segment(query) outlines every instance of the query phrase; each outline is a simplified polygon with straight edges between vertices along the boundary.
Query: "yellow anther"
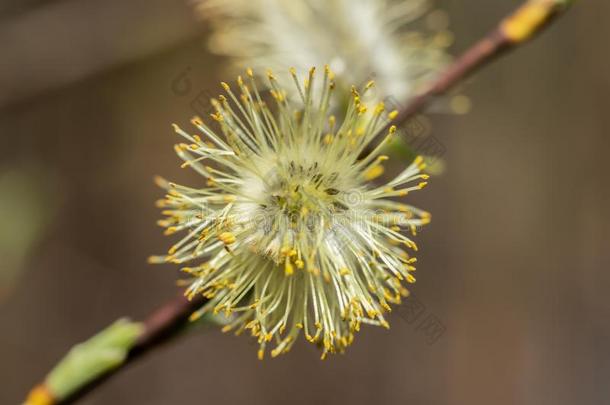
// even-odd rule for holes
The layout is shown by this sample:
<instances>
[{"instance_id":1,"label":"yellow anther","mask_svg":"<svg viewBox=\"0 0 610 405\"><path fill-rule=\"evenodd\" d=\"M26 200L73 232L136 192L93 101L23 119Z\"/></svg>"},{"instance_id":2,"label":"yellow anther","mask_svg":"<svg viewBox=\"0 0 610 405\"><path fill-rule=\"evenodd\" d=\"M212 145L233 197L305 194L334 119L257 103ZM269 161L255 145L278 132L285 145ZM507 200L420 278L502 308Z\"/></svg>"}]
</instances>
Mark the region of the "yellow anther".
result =
<instances>
[{"instance_id":1,"label":"yellow anther","mask_svg":"<svg viewBox=\"0 0 610 405\"><path fill-rule=\"evenodd\" d=\"M219 112L211 114L210 115L212 118L213 119L218 122L222 122L224 119L223 115Z\"/></svg>"},{"instance_id":2,"label":"yellow anther","mask_svg":"<svg viewBox=\"0 0 610 405\"><path fill-rule=\"evenodd\" d=\"M415 277L410 274L407 274L407 275L406 279L408 283L412 283L411 284L416 282L416 281Z\"/></svg>"},{"instance_id":3,"label":"yellow anther","mask_svg":"<svg viewBox=\"0 0 610 405\"><path fill-rule=\"evenodd\" d=\"M177 232L177 228L175 227L169 227L164 231L164 235L168 236L173 234Z\"/></svg>"},{"instance_id":4,"label":"yellow anther","mask_svg":"<svg viewBox=\"0 0 610 405\"><path fill-rule=\"evenodd\" d=\"M192 322L196 321L201 318L202 314L203 316L203 311L197 311L193 313L189 316L189 321Z\"/></svg>"},{"instance_id":5,"label":"yellow anther","mask_svg":"<svg viewBox=\"0 0 610 405\"><path fill-rule=\"evenodd\" d=\"M221 312L225 306L224 304L222 304L215 306L213 309L213 314L217 314Z\"/></svg>"},{"instance_id":6,"label":"yellow anther","mask_svg":"<svg viewBox=\"0 0 610 405\"><path fill-rule=\"evenodd\" d=\"M230 89L229 85L225 82L221 82L221 85L225 91L229 91Z\"/></svg>"},{"instance_id":7,"label":"yellow anther","mask_svg":"<svg viewBox=\"0 0 610 405\"><path fill-rule=\"evenodd\" d=\"M292 265L288 259L287 259L285 263L285 275L288 276L292 275L294 273L294 269Z\"/></svg>"},{"instance_id":8,"label":"yellow anther","mask_svg":"<svg viewBox=\"0 0 610 405\"><path fill-rule=\"evenodd\" d=\"M155 264L164 263L166 260L164 256L150 256L147 258L147 262L150 264Z\"/></svg>"},{"instance_id":9,"label":"yellow anther","mask_svg":"<svg viewBox=\"0 0 610 405\"><path fill-rule=\"evenodd\" d=\"M381 102L377 104L375 108L375 114L381 114L384 110L385 112L385 104L382 102Z\"/></svg>"},{"instance_id":10,"label":"yellow anther","mask_svg":"<svg viewBox=\"0 0 610 405\"><path fill-rule=\"evenodd\" d=\"M368 181L370 181L380 176L384 173L384 167L381 165L375 165L367 169L364 173L364 178Z\"/></svg>"},{"instance_id":11,"label":"yellow anther","mask_svg":"<svg viewBox=\"0 0 610 405\"><path fill-rule=\"evenodd\" d=\"M167 188L168 186L168 182L163 177L159 176L154 176L154 178L153 179L156 185L161 188Z\"/></svg>"},{"instance_id":12,"label":"yellow anther","mask_svg":"<svg viewBox=\"0 0 610 405\"><path fill-rule=\"evenodd\" d=\"M222 232L218 237L224 244L228 245L233 243L236 241L236 237L230 232Z\"/></svg>"},{"instance_id":13,"label":"yellow anther","mask_svg":"<svg viewBox=\"0 0 610 405\"><path fill-rule=\"evenodd\" d=\"M400 113L396 110L394 110L389 113L388 112L388 117L390 120L394 120L398 115Z\"/></svg>"}]
</instances>

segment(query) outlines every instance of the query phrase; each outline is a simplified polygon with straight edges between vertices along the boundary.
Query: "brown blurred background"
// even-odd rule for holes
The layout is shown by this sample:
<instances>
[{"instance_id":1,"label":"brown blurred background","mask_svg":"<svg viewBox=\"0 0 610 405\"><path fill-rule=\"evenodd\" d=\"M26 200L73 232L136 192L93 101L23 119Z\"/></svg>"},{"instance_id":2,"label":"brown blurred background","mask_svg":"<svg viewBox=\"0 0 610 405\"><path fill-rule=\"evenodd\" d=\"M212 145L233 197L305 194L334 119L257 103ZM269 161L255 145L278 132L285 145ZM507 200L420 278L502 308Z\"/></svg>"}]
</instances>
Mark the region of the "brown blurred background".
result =
<instances>
[{"instance_id":1,"label":"brown blurred background","mask_svg":"<svg viewBox=\"0 0 610 405\"><path fill-rule=\"evenodd\" d=\"M394 316L391 331L366 327L347 354L321 363L315 349L301 341L288 356L259 363L253 342L211 330L191 335L136 364L82 402L86 404L336 404L406 403L413 404L602 404L610 402L610 337L608 289L610 257L610 57L608 53L610 2L600 0L583 1L539 39L489 67L469 81L466 91L474 103L469 116L432 116L433 134L445 147L446 172L415 198L417 204L433 212L433 223L420 235L419 276L414 291L425 312L442 324L446 331L431 345L417 323ZM191 102L203 90L216 94L219 80L227 80L223 60L205 52L206 29L182 0L55 0L1 0L0 5L0 361L0 404L17 404L68 348L124 314L140 320L151 308L175 295L176 267L146 265L147 255L162 252L168 244L155 222L159 215L152 202L161 195L150 179L157 173L192 185L199 179L189 171L181 170L171 147L176 140L169 123L186 123L193 113ZM458 53L519 3L515 0L448 0L438 3L450 13Z\"/></svg>"}]
</instances>

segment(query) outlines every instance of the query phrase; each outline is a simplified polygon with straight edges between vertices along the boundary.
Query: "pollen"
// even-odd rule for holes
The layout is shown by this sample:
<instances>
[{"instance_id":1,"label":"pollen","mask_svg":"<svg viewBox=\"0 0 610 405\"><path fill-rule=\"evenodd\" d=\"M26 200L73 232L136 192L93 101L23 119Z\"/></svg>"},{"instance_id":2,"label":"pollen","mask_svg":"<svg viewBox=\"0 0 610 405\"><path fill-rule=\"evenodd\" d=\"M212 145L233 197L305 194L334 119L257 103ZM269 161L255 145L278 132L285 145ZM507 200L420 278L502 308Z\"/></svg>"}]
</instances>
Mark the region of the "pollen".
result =
<instances>
[{"instance_id":1,"label":"pollen","mask_svg":"<svg viewBox=\"0 0 610 405\"><path fill-rule=\"evenodd\" d=\"M227 245L230 244L235 243L236 239L236 238L232 233L228 232L224 232L219 235L219 239L225 244Z\"/></svg>"},{"instance_id":2,"label":"pollen","mask_svg":"<svg viewBox=\"0 0 610 405\"><path fill-rule=\"evenodd\" d=\"M384 173L384 167L381 165L376 165L368 169L364 174L364 176L366 180L370 181L380 176Z\"/></svg>"}]
</instances>

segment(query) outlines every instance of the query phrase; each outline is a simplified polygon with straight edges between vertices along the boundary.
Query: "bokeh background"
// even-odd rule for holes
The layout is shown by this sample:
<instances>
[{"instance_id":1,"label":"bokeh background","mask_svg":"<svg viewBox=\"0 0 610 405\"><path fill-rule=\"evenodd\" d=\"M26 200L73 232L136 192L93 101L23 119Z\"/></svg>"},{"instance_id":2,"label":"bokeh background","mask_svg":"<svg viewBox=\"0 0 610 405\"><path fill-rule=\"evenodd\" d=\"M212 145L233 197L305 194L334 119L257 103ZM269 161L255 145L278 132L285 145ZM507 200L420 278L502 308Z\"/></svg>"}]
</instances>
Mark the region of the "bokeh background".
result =
<instances>
[{"instance_id":1,"label":"bokeh background","mask_svg":"<svg viewBox=\"0 0 610 405\"><path fill-rule=\"evenodd\" d=\"M311 345L298 344L288 356L259 363L253 342L211 330L190 335L139 362L85 399L82 404L269 404L400 403L423 404L601 404L610 401L610 335L608 290L610 257L610 56L608 51L610 3L602 0L583 1L539 39L478 73L463 90L473 101L473 111L466 116L432 115L432 135L445 146L446 171L413 200L433 213L433 222L420 234L419 275L414 291L426 314L441 323L445 331L432 345L419 325L394 314L391 331L366 327L347 354L322 363ZM176 140L169 123L186 124L193 113L191 103L201 92L218 93L218 80L226 80L226 61L205 51L206 25L196 19L189 5L179 0L26 0L1 0L0 5L0 317L0 404L18 404L27 392L70 347L124 314L139 320L160 303L175 296L176 267L146 265L147 255L164 251L168 243L155 223L159 215L153 203L161 194L151 180L156 173L193 185L198 177L180 167L171 147ZM447 0L436 3L449 12L456 37L454 53L464 49L519 3L515 0ZM188 86L176 89L174 81L187 75Z\"/></svg>"}]
</instances>

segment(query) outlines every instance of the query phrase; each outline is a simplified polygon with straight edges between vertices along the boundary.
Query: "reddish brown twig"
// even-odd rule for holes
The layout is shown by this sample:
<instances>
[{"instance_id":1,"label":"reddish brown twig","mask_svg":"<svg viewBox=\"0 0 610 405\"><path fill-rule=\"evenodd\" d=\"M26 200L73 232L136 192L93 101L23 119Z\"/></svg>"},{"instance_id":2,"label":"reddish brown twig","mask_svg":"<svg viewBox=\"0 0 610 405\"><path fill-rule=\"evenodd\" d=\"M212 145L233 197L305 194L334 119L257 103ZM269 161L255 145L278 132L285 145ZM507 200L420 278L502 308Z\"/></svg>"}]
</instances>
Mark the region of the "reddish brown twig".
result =
<instances>
[{"instance_id":1,"label":"reddish brown twig","mask_svg":"<svg viewBox=\"0 0 610 405\"><path fill-rule=\"evenodd\" d=\"M52 391L43 383L34 388L26 401L26 405L64 405L73 403L97 387L124 368L152 350L157 348L176 337L182 332L189 322L189 318L193 313L204 305L206 301L202 296L198 296L189 301L185 296L181 295L162 306L150 314L142 324L142 331L135 343L128 352L125 360L118 367L112 368L81 386L75 391L65 398L55 398Z\"/></svg>"},{"instance_id":2,"label":"reddish brown twig","mask_svg":"<svg viewBox=\"0 0 610 405\"><path fill-rule=\"evenodd\" d=\"M165 304L149 315L149 317L143 322L144 326L144 330L128 354L126 361L117 368L111 370L92 381L81 389L57 404L71 404L102 383L108 378L150 351L157 348L162 344L167 342L181 333L186 325L189 323L189 318L191 314L203 306L206 300L203 296L196 296L190 301L181 294L173 300Z\"/></svg>"},{"instance_id":3,"label":"reddish brown twig","mask_svg":"<svg viewBox=\"0 0 610 405\"><path fill-rule=\"evenodd\" d=\"M386 130L393 125L400 126L420 112L437 97L446 93L478 69L486 65L507 51L531 39L545 28L559 15L567 9L571 2L570 0L529 0L512 14L503 20L496 28L457 58L431 85L428 89L412 100L399 114L394 121L387 126Z\"/></svg>"}]
</instances>

